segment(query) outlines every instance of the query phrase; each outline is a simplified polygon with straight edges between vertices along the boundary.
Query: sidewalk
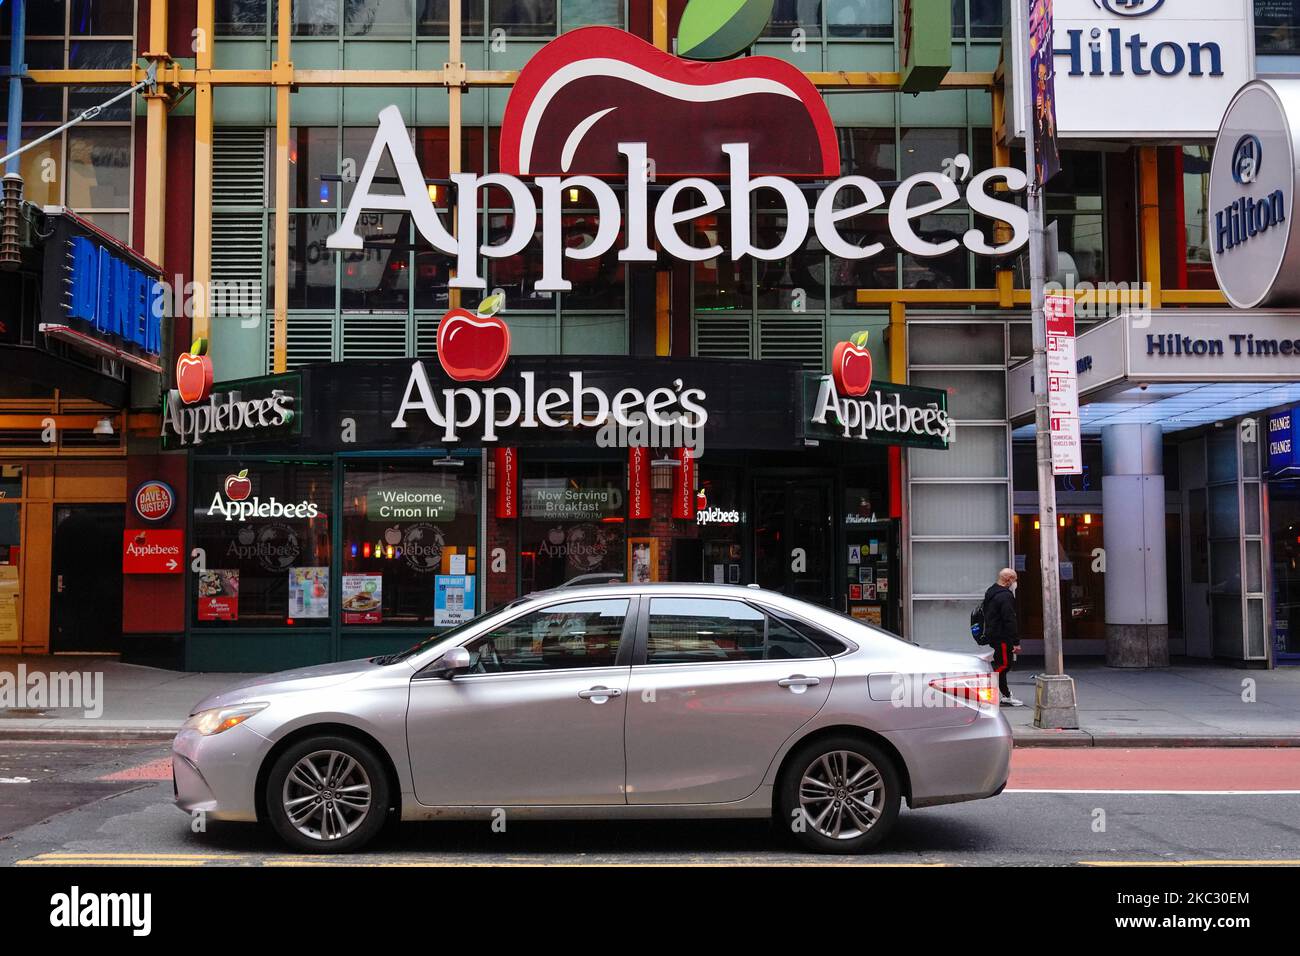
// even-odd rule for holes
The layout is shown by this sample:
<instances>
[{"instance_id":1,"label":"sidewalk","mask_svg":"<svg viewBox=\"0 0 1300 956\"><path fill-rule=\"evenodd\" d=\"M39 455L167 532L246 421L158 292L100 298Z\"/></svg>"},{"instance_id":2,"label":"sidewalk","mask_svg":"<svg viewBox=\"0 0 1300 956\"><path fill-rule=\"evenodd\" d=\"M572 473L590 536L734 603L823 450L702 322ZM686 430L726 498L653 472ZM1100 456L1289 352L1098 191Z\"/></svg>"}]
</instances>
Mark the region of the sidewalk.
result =
<instances>
[{"instance_id":1,"label":"sidewalk","mask_svg":"<svg viewBox=\"0 0 1300 956\"><path fill-rule=\"evenodd\" d=\"M1027 704L1022 708L1003 708L1015 732L1017 746L1183 747L1192 746L1300 746L1300 666L1261 670L1227 667L1214 663L1177 657L1169 668L1150 670L1110 669L1099 661L1067 661L1066 671L1076 682L1080 730L1071 731L1034 729L1034 675L1042 669L1042 658L1019 660L1009 679L1013 693ZM1249 681L1253 682L1253 701L1244 700Z\"/></svg>"},{"instance_id":2,"label":"sidewalk","mask_svg":"<svg viewBox=\"0 0 1300 956\"><path fill-rule=\"evenodd\" d=\"M1011 674L1012 691L1028 706L1003 710L1015 731L1017 746L1183 747L1192 746L1300 746L1300 666L1273 670L1246 670L1181 659L1168 669L1142 671L1109 669L1099 662L1069 662L1067 669L1076 681L1081 729L1073 731L1039 730L1033 727L1033 676L1041 667L1041 659L1024 659ZM0 657L0 738L60 736L70 738L128 737L146 740L170 740L192 708L203 697L249 675L184 673L121 663L111 657L59 656L55 657ZM86 718L83 709L5 708L4 693L12 694L20 662L28 673L87 672L103 674L102 715ZM1254 681L1254 702L1243 701L1244 681Z\"/></svg>"}]
</instances>

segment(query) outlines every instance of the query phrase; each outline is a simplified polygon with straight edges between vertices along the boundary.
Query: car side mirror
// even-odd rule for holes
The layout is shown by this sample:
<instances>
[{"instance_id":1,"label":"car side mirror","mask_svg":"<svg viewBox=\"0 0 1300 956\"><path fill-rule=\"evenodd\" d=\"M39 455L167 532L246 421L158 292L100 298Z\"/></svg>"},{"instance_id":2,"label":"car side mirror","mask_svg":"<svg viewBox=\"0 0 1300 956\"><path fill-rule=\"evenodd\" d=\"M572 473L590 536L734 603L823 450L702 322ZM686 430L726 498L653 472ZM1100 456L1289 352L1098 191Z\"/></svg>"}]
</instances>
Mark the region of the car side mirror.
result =
<instances>
[{"instance_id":1,"label":"car side mirror","mask_svg":"<svg viewBox=\"0 0 1300 956\"><path fill-rule=\"evenodd\" d=\"M445 679L452 679L456 674L465 672L471 667L471 657L469 652L465 647L458 646L450 648L439 658L433 664L430 670L430 675Z\"/></svg>"}]
</instances>

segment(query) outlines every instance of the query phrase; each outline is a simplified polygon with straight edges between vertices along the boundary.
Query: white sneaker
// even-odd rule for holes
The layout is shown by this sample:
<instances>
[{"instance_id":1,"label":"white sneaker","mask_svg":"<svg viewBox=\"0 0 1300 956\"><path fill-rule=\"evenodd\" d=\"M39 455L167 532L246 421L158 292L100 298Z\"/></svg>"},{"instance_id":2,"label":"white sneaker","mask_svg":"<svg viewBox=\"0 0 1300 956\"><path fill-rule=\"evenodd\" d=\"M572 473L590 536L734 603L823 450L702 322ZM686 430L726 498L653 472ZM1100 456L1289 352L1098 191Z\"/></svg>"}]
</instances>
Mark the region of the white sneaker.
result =
<instances>
[{"instance_id":1,"label":"white sneaker","mask_svg":"<svg viewBox=\"0 0 1300 956\"><path fill-rule=\"evenodd\" d=\"M1002 698L1002 703L1011 707L1022 707L1026 705L1020 700L1013 696L1008 695Z\"/></svg>"}]
</instances>

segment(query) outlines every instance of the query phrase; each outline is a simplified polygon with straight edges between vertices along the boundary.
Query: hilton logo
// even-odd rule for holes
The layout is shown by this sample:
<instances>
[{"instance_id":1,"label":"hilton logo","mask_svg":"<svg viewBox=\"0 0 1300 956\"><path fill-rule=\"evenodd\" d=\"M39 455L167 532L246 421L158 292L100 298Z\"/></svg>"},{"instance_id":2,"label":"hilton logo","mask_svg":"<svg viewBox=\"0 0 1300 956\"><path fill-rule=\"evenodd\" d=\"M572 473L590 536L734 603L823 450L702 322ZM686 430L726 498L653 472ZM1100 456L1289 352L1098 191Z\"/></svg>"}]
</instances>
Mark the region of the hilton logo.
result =
<instances>
[{"instance_id":1,"label":"hilton logo","mask_svg":"<svg viewBox=\"0 0 1300 956\"><path fill-rule=\"evenodd\" d=\"M1139 17L1153 13L1162 7L1164 0L1093 0L1094 5L1099 9L1119 16L1130 17Z\"/></svg>"},{"instance_id":2,"label":"hilton logo","mask_svg":"<svg viewBox=\"0 0 1300 956\"><path fill-rule=\"evenodd\" d=\"M1262 146L1258 137L1252 134L1246 134L1239 139L1234 149L1232 159L1232 175L1235 182L1241 185L1253 184L1257 179L1262 161Z\"/></svg>"}]
</instances>

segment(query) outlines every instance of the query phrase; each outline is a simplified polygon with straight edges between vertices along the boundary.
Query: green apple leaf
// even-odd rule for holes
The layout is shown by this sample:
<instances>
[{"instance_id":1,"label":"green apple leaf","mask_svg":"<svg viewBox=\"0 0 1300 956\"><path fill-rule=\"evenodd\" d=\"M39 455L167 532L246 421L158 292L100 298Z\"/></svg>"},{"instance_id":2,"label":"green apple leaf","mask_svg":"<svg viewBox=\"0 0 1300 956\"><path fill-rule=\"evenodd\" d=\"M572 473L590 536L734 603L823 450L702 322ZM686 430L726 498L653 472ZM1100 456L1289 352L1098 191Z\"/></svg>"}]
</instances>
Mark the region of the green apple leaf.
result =
<instances>
[{"instance_id":1,"label":"green apple leaf","mask_svg":"<svg viewBox=\"0 0 1300 956\"><path fill-rule=\"evenodd\" d=\"M771 17L774 0L689 0L681 19L677 39L679 56L689 59L709 61L727 59L747 50L761 35Z\"/></svg>"},{"instance_id":2,"label":"green apple leaf","mask_svg":"<svg viewBox=\"0 0 1300 956\"><path fill-rule=\"evenodd\" d=\"M477 314L484 317L492 316L499 312L503 306L505 300L504 293L498 292L489 296L482 300L477 309Z\"/></svg>"},{"instance_id":3,"label":"green apple leaf","mask_svg":"<svg viewBox=\"0 0 1300 956\"><path fill-rule=\"evenodd\" d=\"M865 347L867 344L869 336L869 331L860 331L853 335L849 342L855 346L861 348Z\"/></svg>"},{"instance_id":4,"label":"green apple leaf","mask_svg":"<svg viewBox=\"0 0 1300 956\"><path fill-rule=\"evenodd\" d=\"M205 354L207 350L207 339L201 337L195 339L191 346L190 353L192 355L197 356Z\"/></svg>"}]
</instances>

